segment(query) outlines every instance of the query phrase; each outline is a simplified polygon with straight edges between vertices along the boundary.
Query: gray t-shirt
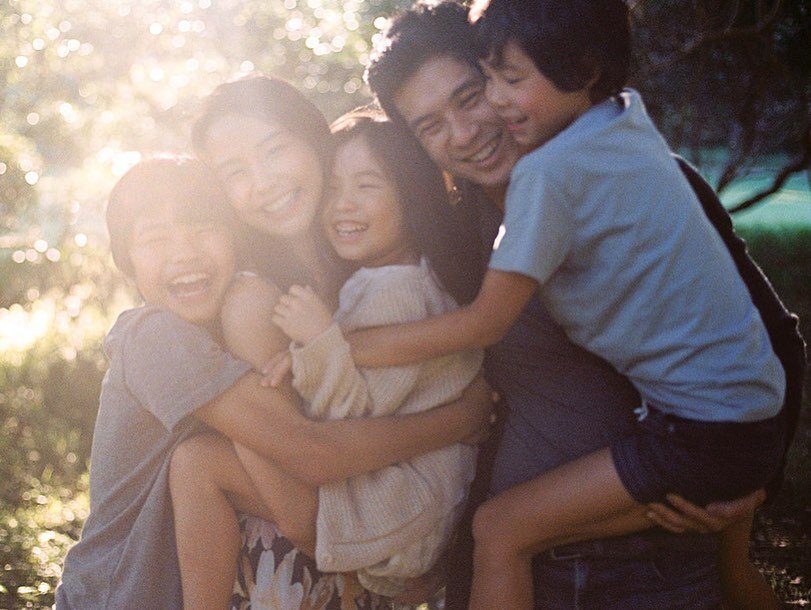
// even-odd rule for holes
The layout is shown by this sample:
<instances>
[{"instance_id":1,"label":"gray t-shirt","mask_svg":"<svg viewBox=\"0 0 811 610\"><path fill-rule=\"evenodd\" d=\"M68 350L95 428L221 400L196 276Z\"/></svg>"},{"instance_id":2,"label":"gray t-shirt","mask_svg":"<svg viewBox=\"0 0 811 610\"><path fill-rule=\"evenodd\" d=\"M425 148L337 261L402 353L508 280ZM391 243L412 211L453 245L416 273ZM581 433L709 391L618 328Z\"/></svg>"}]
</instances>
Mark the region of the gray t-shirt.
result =
<instances>
[{"instance_id":1,"label":"gray t-shirt","mask_svg":"<svg viewBox=\"0 0 811 610\"><path fill-rule=\"evenodd\" d=\"M631 380L645 400L672 414L704 421L757 421L777 415L783 402L784 374L760 317L724 243L704 213L697 198L634 91L627 90L618 98L595 106L547 143L522 158L512 171L503 229L490 262L491 268L524 274L538 280L544 304L574 343L605 359Z\"/></svg>"},{"instance_id":2,"label":"gray t-shirt","mask_svg":"<svg viewBox=\"0 0 811 610\"><path fill-rule=\"evenodd\" d=\"M149 306L123 312L104 342L110 365L103 382L91 454L90 485L90 513L79 541L67 554L61 584L56 593L57 608L67 610L151 608L181 608L182 599L174 536L172 511L168 483L169 460L176 445L205 427L192 416L194 411L225 391L251 368L224 351L204 329L185 321L170 312Z\"/></svg>"}]
</instances>

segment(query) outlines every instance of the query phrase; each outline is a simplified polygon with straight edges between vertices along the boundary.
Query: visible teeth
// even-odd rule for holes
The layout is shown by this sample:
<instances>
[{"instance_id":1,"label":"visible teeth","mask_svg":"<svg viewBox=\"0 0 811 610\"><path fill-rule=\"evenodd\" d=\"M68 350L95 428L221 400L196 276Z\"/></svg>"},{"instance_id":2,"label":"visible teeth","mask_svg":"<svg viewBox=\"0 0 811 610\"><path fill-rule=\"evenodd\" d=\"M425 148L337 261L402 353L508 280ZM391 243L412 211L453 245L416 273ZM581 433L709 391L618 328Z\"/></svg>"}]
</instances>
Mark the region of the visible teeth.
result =
<instances>
[{"instance_id":1,"label":"visible teeth","mask_svg":"<svg viewBox=\"0 0 811 610\"><path fill-rule=\"evenodd\" d=\"M171 283L174 286L193 284L194 283L207 280L209 276L204 273L193 273L185 275L173 279Z\"/></svg>"},{"instance_id":2,"label":"visible teeth","mask_svg":"<svg viewBox=\"0 0 811 610\"><path fill-rule=\"evenodd\" d=\"M280 198L263 206L262 210L268 213L274 213L284 209L292 203L298 194L298 190L294 190Z\"/></svg>"},{"instance_id":3,"label":"visible teeth","mask_svg":"<svg viewBox=\"0 0 811 610\"><path fill-rule=\"evenodd\" d=\"M365 231L367 229L367 225L353 222L341 222L333 225L335 231L339 236L344 237Z\"/></svg>"},{"instance_id":4,"label":"visible teeth","mask_svg":"<svg viewBox=\"0 0 811 610\"><path fill-rule=\"evenodd\" d=\"M494 138L490 143L478 151L476 154L469 156L467 160L475 163L483 160L489 157L495 150L498 144L498 138Z\"/></svg>"}]
</instances>

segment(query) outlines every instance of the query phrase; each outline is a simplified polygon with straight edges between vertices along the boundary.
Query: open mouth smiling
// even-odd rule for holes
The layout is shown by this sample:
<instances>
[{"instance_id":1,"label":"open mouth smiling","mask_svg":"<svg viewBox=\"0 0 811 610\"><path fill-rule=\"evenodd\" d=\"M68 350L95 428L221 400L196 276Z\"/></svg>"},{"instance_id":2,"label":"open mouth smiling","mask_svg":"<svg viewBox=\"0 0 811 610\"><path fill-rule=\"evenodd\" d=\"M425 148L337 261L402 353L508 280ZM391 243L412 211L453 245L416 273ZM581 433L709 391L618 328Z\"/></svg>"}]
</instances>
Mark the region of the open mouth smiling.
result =
<instances>
[{"instance_id":1,"label":"open mouth smiling","mask_svg":"<svg viewBox=\"0 0 811 610\"><path fill-rule=\"evenodd\" d=\"M183 298L197 296L207 290L211 283L211 274L203 272L194 272L177 276L168 283L168 290L174 297Z\"/></svg>"},{"instance_id":2,"label":"open mouth smiling","mask_svg":"<svg viewBox=\"0 0 811 610\"><path fill-rule=\"evenodd\" d=\"M261 211L267 214L278 214L290 208L298 199L302 189L299 187L280 196L266 203L261 206Z\"/></svg>"},{"instance_id":3,"label":"open mouth smiling","mask_svg":"<svg viewBox=\"0 0 811 610\"><path fill-rule=\"evenodd\" d=\"M369 225L353 221L340 221L332 223L333 230L337 237L343 239L351 239L366 231Z\"/></svg>"},{"instance_id":4,"label":"open mouth smiling","mask_svg":"<svg viewBox=\"0 0 811 610\"><path fill-rule=\"evenodd\" d=\"M461 162L478 164L488 161L495 153L501 143L502 135L500 133L490 140L476 152L468 156L461 159Z\"/></svg>"}]
</instances>

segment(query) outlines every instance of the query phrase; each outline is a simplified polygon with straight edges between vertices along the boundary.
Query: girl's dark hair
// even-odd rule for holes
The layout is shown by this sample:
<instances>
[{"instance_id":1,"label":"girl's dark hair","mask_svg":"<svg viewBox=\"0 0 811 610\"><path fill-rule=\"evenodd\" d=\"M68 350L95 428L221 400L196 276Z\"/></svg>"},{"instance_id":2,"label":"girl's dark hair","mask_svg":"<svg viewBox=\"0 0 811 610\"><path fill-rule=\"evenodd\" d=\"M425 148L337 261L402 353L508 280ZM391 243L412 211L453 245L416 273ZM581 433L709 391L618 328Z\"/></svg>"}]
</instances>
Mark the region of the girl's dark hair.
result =
<instances>
[{"instance_id":1,"label":"girl's dark hair","mask_svg":"<svg viewBox=\"0 0 811 610\"><path fill-rule=\"evenodd\" d=\"M395 186L403 211L411 241L421 254L427 257L445 289L461 303L468 303L474 298L479 285L473 286L464 272L467 263L465 253L472 244L466 242L466 232L459 228L457 206L451 205L444 175L426 154L414 136L406 127L388 120L382 110L368 106L353 110L336 120L332 125L336 149L356 138L362 137L379 163L386 176Z\"/></svg>"},{"instance_id":2,"label":"girl's dark hair","mask_svg":"<svg viewBox=\"0 0 811 610\"><path fill-rule=\"evenodd\" d=\"M236 114L274 123L286 130L294 137L303 140L316 154L322 166L325 184L331 170L333 147L329 126L320 110L293 85L281 79L258 73L252 73L220 85L203 100L200 111L192 125L191 136L193 148L202 159L206 159L206 142L211 125L223 117ZM284 290L294 283L313 283L312 273L293 256L285 244L248 226L242 226L238 236L238 253L241 266L254 269L270 278ZM319 250L324 259L332 260L332 254L322 234L318 223L314 223L313 230L319 245Z\"/></svg>"},{"instance_id":3,"label":"girl's dark hair","mask_svg":"<svg viewBox=\"0 0 811 610\"><path fill-rule=\"evenodd\" d=\"M167 154L147 159L135 165L119 179L110 194L106 211L106 220L113 259L117 267L128 276L133 276L133 269L129 254L132 238L132 226L140 218L150 216L170 205L178 220L192 224L215 223L232 232L237 222L226 195L203 163L191 157Z\"/></svg>"},{"instance_id":4,"label":"girl's dark hair","mask_svg":"<svg viewBox=\"0 0 811 610\"><path fill-rule=\"evenodd\" d=\"M481 0L471 8L471 18L475 23L477 53L481 57L487 57L497 65L502 59L503 49L508 42L515 41L532 60L539 71L560 90L569 92L584 89L596 75L597 79L588 89L592 104L619 93L627 80L632 50L628 9L625 0Z\"/></svg>"}]
</instances>

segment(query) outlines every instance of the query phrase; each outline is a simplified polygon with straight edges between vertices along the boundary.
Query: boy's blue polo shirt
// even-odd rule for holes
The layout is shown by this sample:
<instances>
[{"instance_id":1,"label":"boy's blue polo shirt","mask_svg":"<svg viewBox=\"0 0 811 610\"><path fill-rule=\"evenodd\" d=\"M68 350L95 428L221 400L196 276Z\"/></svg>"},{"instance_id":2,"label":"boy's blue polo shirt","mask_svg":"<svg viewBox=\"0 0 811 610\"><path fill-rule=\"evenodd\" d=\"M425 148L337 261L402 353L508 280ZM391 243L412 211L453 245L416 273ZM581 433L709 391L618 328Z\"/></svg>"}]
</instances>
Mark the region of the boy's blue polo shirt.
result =
<instances>
[{"instance_id":1,"label":"boy's blue polo shirt","mask_svg":"<svg viewBox=\"0 0 811 610\"><path fill-rule=\"evenodd\" d=\"M777 415L783 402L784 374L760 317L724 243L703 212L696 197L634 91L626 91L617 100L611 99L590 109L566 129L518 162L510 179L502 236L491 258L490 268L524 274L539 281L542 300L573 342L602 357L630 378L644 399L664 411L688 418L709 421L757 421Z\"/></svg>"}]
</instances>

